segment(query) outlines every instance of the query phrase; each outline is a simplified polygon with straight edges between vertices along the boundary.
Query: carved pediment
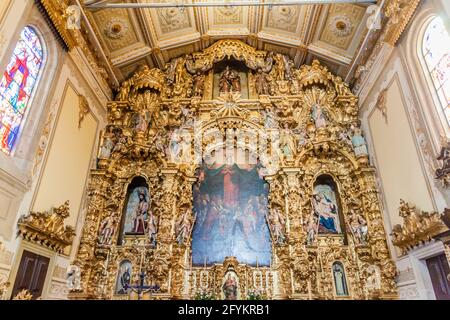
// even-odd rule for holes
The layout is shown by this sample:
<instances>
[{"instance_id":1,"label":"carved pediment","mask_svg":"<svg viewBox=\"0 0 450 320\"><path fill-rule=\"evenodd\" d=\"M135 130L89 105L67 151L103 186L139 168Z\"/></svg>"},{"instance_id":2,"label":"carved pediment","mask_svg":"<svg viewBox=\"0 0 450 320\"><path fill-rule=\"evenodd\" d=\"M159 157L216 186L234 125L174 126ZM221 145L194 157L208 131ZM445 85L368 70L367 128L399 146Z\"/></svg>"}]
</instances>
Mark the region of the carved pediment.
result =
<instances>
[{"instance_id":1,"label":"carved pediment","mask_svg":"<svg viewBox=\"0 0 450 320\"><path fill-rule=\"evenodd\" d=\"M441 219L440 214L436 212L429 213L427 212L418 210L414 205L408 203L401 199L400 201L399 214L403 219L403 225L398 224L393 227L393 230L391 235L393 240L393 244L401 249L403 253L404 253L416 246L431 240L435 236L447 230L448 229Z\"/></svg>"},{"instance_id":2,"label":"carved pediment","mask_svg":"<svg viewBox=\"0 0 450 320\"><path fill-rule=\"evenodd\" d=\"M18 223L18 234L20 235L26 240L37 243L53 250L59 253L63 252L65 248L71 244L75 235L74 227L64 225L64 221L69 215L69 201L67 201L62 205L45 212L35 212L31 211L29 215L24 215L19 218Z\"/></svg>"}]
</instances>

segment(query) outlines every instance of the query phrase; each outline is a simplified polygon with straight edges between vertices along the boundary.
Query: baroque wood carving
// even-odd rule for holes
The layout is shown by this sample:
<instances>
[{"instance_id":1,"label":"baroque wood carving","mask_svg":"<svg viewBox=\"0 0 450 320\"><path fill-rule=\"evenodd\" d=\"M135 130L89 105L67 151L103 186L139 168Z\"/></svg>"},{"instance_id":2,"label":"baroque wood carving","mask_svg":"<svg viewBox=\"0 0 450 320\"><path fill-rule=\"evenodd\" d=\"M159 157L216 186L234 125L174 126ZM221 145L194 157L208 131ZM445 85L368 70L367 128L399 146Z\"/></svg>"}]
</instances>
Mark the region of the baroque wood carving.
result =
<instances>
[{"instance_id":1,"label":"baroque wood carving","mask_svg":"<svg viewBox=\"0 0 450 320\"><path fill-rule=\"evenodd\" d=\"M115 100L108 103L108 123L102 138L97 168L91 172L88 194L88 207L80 244L74 263L81 272L78 281L80 289L71 292L72 299L128 299L127 288L138 281L138 274L145 273L147 284L159 289L150 295L151 299L263 298L272 299L389 299L397 297L394 279L397 271L388 251L373 168L370 164L367 149L358 119L357 100L342 79L332 74L317 61L297 68L282 54L257 50L237 40L222 40L201 52L173 59L164 70L143 67L121 85ZM266 219L272 246L270 264L247 264L231 256L218 263L193 264L192 259L192 230L197 218L192 191L199 179L198 168L215 150L230 147L256 157L261 166L260 173L268 187ZM212 100L195 88L193 76L215 72L215 64L238 63L248 74L265 73L258 81L262 85L256 99L244 99L239 91L226 92ZM124 214L130 202L132 191L137 193L132 232L124 232ZM205 76L205 87L217 85L212 76ZM333 194L333 204L319 192Z\"/></svg>"}]
</instances>

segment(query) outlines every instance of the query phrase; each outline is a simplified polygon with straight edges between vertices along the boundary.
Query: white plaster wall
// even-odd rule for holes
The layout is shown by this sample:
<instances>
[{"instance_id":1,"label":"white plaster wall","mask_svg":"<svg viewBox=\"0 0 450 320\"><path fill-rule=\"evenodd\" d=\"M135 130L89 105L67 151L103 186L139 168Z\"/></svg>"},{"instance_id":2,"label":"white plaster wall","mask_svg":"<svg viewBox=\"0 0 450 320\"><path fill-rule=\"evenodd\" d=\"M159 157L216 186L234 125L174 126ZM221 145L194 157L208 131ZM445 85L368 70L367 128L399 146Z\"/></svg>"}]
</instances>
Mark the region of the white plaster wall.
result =
<instances>
[{"instance_id":1,"label":"white plaster wall","mask_svg":"<svg viewBox=\"0 0 450 320\"><path fill-rule=\"evenodd\" d=\"M87 98L91 111L88 121L92 118L97 122L96 130L89 167L94 167L99 133L106 123L106 101L110 99L99 89L97 80L90 67L80 50L76 49L69 53L63 51L32 0L15 0L5 9L0 5L0 56L0 69L4 69L23 27L30 24L38 29L45 45L47 56L44 68L23 123L21 136L11 156L6 156L0 152L0 274L0 282L7 278L13 285L15 278L15 269L20 261L23 244L20 238L15 237L18 217L30 211L36 192L44 174L43 168L50 152L58 117L53 117L48 126L50 131L47 144L41 159L37 162L36 155L43 130L51 113L57 115L60 111L63 101L65 88L69 82L76 93ZM74 258L81 233L86 208L85 191L83 191L77 210L71 213L70 220L76 231L75 239L68 255L54 255L45 288L47 289L43 296L49 299L65 299L67 292L64 277L66 268ZM72 120L78 124L78 116ZM86 179L83 189L88 185Z\"/></svg>"},{"instance_id":2,"label":"white plaster wall","mask_svg":"<svg viewBox=\"0 0 450 320\"><path fill-rule=\"evenodd\" d=\"M434 170L440 165L435 158L440 148L439 136L445 134L450 137L448 127L442 122L437 113L427 79L421 68L417 47L420 43L423 35L423 26L433 15L441 15L448 23L448 4L442 0L424 0L417 10L416 14L395 48L385 45L370 74L367 81L361 89L360 105L362 124L368 143L372 162L377 168L377 178L383 205L385 227L388 235L392 232L393 225L399 223L398 211L393 204L399 196L417 205L418 209L442 212L450 203L449 193L434 177ZM442 243L430 243L412 251L407 255L401 256L389 237L388 244L393 258L400 273L398 285L400 299L435 299L425 260L433 256L443 253ZM388 147L399 137L388 138L382 130L380 111L376 109L376 102L383 89L387 89L388 126L391 126L391 133L412 141L413 149L399 145L393 149ZM405 108L407 125L403 122L397 125L392 115L399 111L391 108ZM406 170L398 166L406 166L414 180L401 174ZM401 98L400 102L392 98L393 89L398 91L394 95ZM391 152L388 158L382 152ZM397 88L391 87L395 80ZM387 171L391 172L389 176L385 176ZM375 131L373 126L379 126Z\"/></svg>"}]
</instances>

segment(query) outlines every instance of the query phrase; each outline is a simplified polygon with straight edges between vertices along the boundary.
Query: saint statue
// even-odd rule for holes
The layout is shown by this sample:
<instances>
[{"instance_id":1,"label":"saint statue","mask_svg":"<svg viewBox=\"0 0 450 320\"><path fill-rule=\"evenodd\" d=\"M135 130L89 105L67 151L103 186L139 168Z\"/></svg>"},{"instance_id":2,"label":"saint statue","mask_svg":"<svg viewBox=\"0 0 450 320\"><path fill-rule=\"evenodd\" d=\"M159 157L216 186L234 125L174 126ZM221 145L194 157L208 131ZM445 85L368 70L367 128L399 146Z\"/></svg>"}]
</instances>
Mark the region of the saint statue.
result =
<instances>
[{"instance_id":1,"label":"saint statue","mask_svg":"<svg viewBox=\"0 0 450 320\"><path fill-rule=\"evenodd\" d=\"M226 300L237 300L237 284L235 279L231 275L231 273L229 273L227 278L222 287L224 293L225 299Z\"/></svg>"},{"instance_id":2,"label":"saint statue","mask_svg":"<svg viewBox=\"0 0 450 320\"><path fill-rule=\"evenodd\" d=\"M364 156L368 155L368 152L365 139L362 135L362 130L358 127L354 127L353 131L354 131L353 135L351 139L353 145L354 151L356 156Z\"/></svg>"},{"instance_id":3,"label":"saint statue","mask_svg":"<svg viewBox=\"0 0 450 320\"><path fill-rule=\"evenodd\" d=\"M71 290L78 291L82 289L81 286L81 271L79 267L75 265L70 265L67 270L66 281L67 287Z\"/></svg>"},{"instance_id":4,"label":"saint statue","mask_svg":"<svg viewBox=\"0 0 450 320\"><path fill-rule=\"evenodd\" d=\"M145 232L145 220L148 213L149 206L145 196L145 192L141 191L139 193L139 202L135 210L135 217L133 227L133 233L140 234L144 234Z\"/></svg>"},{"instance_id":5,"label":"saint statue","mask_svg":"<svg viewBox=\"0 0 450 320\"><path fill-rule=\"evenodd\" d=\"M260 95L265 95L269 94L269 87L268 78L267 74L263 72L261 68L259 68L254 76L254 80L256 92Z\"/></svg>"},{"instance_id":6,"label":"saint statue","mask_svg":"<svg viewBox=\"0 0 450 320\"><path fill-rule=\"evenodd\" d=\"M233 70L232 70L228 65L220 78L219 83L219 93L236 92L240 92L241 90L240 77L237 71Z\"/></svg>"},{"instance_id":7,"label":"saint statue","mask_svg":"<svg viewBox=\"0 0 450 320\"><path fill-rule=\"evenodd\" d=\"M327 124L327 122L323 107L319 104L315 104L312 108L312 113L311 115L315 125L316 129L322 128L326 126Z\"/></svg>"},{"instance_id":8,"label":"saint statue","mask_svg":"<svg viewBox=\"0 0 450 320\"><path fill-rule=\"evenodd\" d=\"M270 211L270 212L267 219L271 228L274 241L279 244L283 244L285 240L285 221L282 216L281 212L279 208L275 208L271 210Z\"/></svg>"},{"instance_id":9,"label":"saint statue","mask_svg":"<svg viewBox=\"0 0 450 320\"><path fill-rule=\"evenodd\" d=\"M333 266L333 273L335 284L336 295L339 296L347 296L348 294L344 270L343 271L343 266L339 263L334 263Z\"/></svg>"},{"instance_id":10,"label":"saint statue","mask_svg":"<svg viewBox=\"0 0 450 320\"><path fill-rule=\"evenodd\" d=\"M205 83L205 75L199 71L198 70L194 76L193 86L194 96L202 96L203 94Z\"/></svg>"},{"instance_id":11,"label":"saint statue","mask_svg":"<svg viewBox=\"0 0 450 320\"><path fill-rule=\"evenodd\" d=\"M285 123L284 127L281 132L280 139L280 147L284 156L287 157L293 157L296 151L296 144L295 139L290 129L289 128L287 123Z\"/></svg>"},{"instance_id":12,"label":"saint statue","mask_svg":"<svg viewBox=\"0 0 450 320\"><path fill-rule=\"evenodd\" d=\"M187 208L184 213L181 216L177 224L175 229L176 233L176 239L179 245L184 244L188 237L191 230L191 224L190 215L191 211Z\"/></svg>"},{"instance_id":13,"label":"saint statue","mask_svg":"<svg viewBox=\"0 0 450 320\"><path fill-rule=\"evenodd\" d=\"M114 234L116 229L116 221L114 216L110 215L105 218L101 223L100 228L98 243L104 245L110 245Z\"/></svg>"},{"instance_id":14,"label":"saint statue","mask_svg":"<svg viewBox=\"0 0 450 320\"><path fill-rule=\"evenodd\" d=\"M276 62L274 67L275 69L275 76L276 80L280 81L289 80L292 78L292 62L290 61L289 60L287 56L277 53L274 57L275 62Z\"/></svg>"},{"instance_id":15,"label":"saint statue","mask_svg":"<svg viewBox=\"0 0 450 320\"><path fill-rule=\"evenodd\" d=\"M341 233L340 226L338 219L338 215L337 208L333 201L324 194L320 192L313 195L313 199L312 200L314 213L318 217L319 221L319 227L321 232L326 233Z\"/></svg>"},{"instance_id":16,"label":"saint statue","mask_svg":"<svg viewBox=\"0 0 450 320\"><path fill-rule=\"evenodd\" d=\"M306 229L307 231L307 245L313 245L315 240L316 235L318 232L318 221L317 217L313 214L309 218Z\"/></svg>"},{"instance_id":17,"label":"saint statue","mask_svg":"<svg viewBox=\"0 0 450 320\"><path fill-rule=\"evenodd\" d=\"M351 215L349 219L349 224L350 228L355 240L356 244L363 245L367 243L367 234L368 228L366 220L358 213L357 213L352 208L351 213Z\"/></svg>"},{"instance_id":18,"label":"saint statue","mask_svg":"<svg viewBox=\"0 0 450 320\"><path fill-rule=\"evenodd\" d=\"M152 246L156 246L156 242L157 226L157 222L155 217L153 213L151 212L150 211L148 216L147 223L147 231L148 237Z\"/></svg>"},{"instance_id":19,"label":"saint statue","mask_svg":"<svg viewBox=\"0 0 450 320\"><path fill-rule=\"evenodd\" d=\"M112 131L112 127L109 127L108 131L104 134L103 139L103 144L100 150L99 158L104 159L109 159L111 156L112 151L115 145L114 140L115 135Z\"/></svg>"}]
</instances>

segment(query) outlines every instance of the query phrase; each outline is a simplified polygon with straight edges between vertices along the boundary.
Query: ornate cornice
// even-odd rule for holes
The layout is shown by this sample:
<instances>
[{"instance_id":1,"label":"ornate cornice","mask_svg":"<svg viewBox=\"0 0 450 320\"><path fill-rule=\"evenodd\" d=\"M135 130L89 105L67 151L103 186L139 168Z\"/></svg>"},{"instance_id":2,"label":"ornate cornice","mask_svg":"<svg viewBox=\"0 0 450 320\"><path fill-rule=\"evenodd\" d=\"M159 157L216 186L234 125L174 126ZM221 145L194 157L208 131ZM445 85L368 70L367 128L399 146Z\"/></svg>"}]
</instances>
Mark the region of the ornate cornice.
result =
<instances>
[{"instance_id":1,"label":"ornate cornice","mask_svg":"<svg viewBox=\"0 0 450 320\"><path fill-rule=\"evenodd\" d=\"M377 30L369 30L367 49L360 56L356 56L352 64L357 67L353 70L353 74L349 74L345 79L354 79L353 91L358 93L365 81L370 75L376 60L384 52L380 49L385 45L395 46L412 18L421 0L387 0L381 10L383 16L379 17L381 29Z\"/></svg>"},{"instance_id":2,"label":"ornate cornice","mask_svg":"<svg viewBox=\"0 0 450 320\"><path fill-rule=\"evenodd\" d=\"M385 35L383 41L393 46L396 44L412 17L416 9L420 2L420 0L392 0L388 1L384 11L385 16L389 18L385 28L386 28L384 33Z\"/></svg>"},{"instance_id":3,"label":"ornate cornice","mask_svg":"<svg viewBox=\"0 0 450 320\"><path fill-rule=\"evenodd\" d=\"M393 244L401 249L404 254L409 250L432 239L435 236L448 230L447 226L442 221L439 213L435 212L430 213L418 210L414 205L408 203L401 199L400 201L399 214L403 219L403 225L398 224L394 226L391 234L392 238Z\"/></svg>"},{"instance_id":4,"label":"ornate cornice","mask_svg":"<svg viewBox=\"0 0 450 320\"><path fill-rule=\"evenodd\" d=\"M74 227L64 225L64 221L69 215L69 201L66 201L63 205L46 212L35 212L31 211L29 215L24 215L19 218L18 223L18 235L22 236L25 240L39 244L57 252L62 253L67 246L71 245L75 235Z\"/></svg>"},{"instance_id":5,"label":"ornate cornice","mask_svg":"<svg viewBox=\"0 0 450 320\"><path fill-rule=\"evenodd\" d=\"M68 11L70 2L69 0L35 0L37 5L45 16L47 16L51 23L51 29L57 32L59 38L63 39L64 45L68 51L72 51L74 48L79 47L86 58L93 72L97 75L98 81L102 82L102 85L109 87L108 80L108 73L98 59L94 51L89 46L88 41L82 31L83 27L80 21L80 27L78 28L70 27L69 29L67 18L71 15Z\"/></svg>"}]
</instances>

